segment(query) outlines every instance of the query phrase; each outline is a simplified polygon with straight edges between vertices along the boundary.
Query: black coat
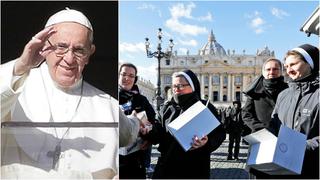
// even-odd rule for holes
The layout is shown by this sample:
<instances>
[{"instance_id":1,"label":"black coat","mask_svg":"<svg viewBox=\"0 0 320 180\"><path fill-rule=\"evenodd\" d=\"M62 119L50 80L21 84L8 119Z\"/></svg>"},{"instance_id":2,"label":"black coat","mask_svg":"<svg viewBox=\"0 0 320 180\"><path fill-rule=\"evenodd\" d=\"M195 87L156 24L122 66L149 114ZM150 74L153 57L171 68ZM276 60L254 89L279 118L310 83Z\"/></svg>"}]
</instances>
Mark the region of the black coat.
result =
<instances>
[{"instance_id":1,"label":"black coat","mask_svg":"<svg viewBox=\"0 0 320 180\"><path fill-rule=\"evenodd\" d=\"M240 136L243 130L244 124L242 119L241 110L242 109L237 110L233 107L234 108L231 108L227 114L225 124L226 122L226 127L228 132L233 134L238 135Z\"/></svg>"},{"instance_id":2,"label":"black coat","mask_svg":"<svg viewBox=\"0 0 320 180\"><path fill-rule=\"evenodd\" d=\"M203 147L185 152L178 142L174 138L168 131L166 128L167 124L175 120L180 114L197 101L197 99L189 99L187 103L184 107L181 107L172 100L165 103L161 109L158 116L157 121L154 126L152 131L149 133L149 137L155 145L159 143L158 149L161 154L158 160L153 177L153 178L158 179L166 179L164 178L176 179L180 178L187 179L191 178L196 179L206 179L210 178L210 154L220 146L226 137L225 132L221 124L218 127L208 134L208 141ZM217 118L217 112L214 106L209 103L208 107ZM205 100L201 102L205 104Z\"/></svg>"},{"instance_id":3,"label":"black coat","mask_svg":"<svg viewBox=\"0 0 320 180\"><path fill-rule=\"evenodd\" d=\"M242 118L245 124L254 132L264 128L269 128L271 119L271 115L275 106L277 97L280 92L288 87L286 83L282 81L281 81L277 87L278 90L276 94L272 95L266 91L266 90L263 84L263 76L258 77L247 90L243 92L247 97L246 103L242 109Z\"/></svg>"},{"instance_id":4,"label":"black coat","mask_svg":"<svg viewBox=\"0 0 320 180\"><path fill-rule=\"evenodd\" d=\"M147 116L149 121L152 123L154 122L155 118L155 112L152 106L149 102L147 98L139 93L139 90L130 92L128 91L122 90L120 87L119 92L119 104L120 106L126 103L131 102L131 108L123 112L127 115L130 115L134 109L137 113L138 113L142 111L146 111ZM137 88L137 87L138 86L134 87Z\"/></svg>"},{"instance_id":5,"label":"black coat","mask_svg":"<svg viewBox=\"0 0 320 180\"><path fill-rule=\"evenodd\" d=\"M134 86L136 90L132 91L127 91L120 88L119 89L119 105L126 115L130 115L134 109L137 113L145 110L147 115L148 120L152 123L154 123L155 119L155 112L152 106L149 102L146 97L140 94L137 86ZM144 161L145 163L145 153L147 153L143 150L139 150L137 151L132 153L124 156L123 155L119 155L119 165L120 179L125 179L129 178L142 179L146 177L145 172Z\"/></svg>"}]
</instances>

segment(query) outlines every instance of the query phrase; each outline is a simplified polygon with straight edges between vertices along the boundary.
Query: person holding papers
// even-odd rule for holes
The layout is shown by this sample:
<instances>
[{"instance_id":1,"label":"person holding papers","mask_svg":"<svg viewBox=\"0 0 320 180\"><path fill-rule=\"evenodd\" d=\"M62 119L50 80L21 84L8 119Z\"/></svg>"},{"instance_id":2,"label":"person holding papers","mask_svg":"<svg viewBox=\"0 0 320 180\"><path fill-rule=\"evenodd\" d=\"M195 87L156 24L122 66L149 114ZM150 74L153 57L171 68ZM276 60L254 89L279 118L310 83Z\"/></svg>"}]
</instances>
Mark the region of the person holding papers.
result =
<instances>
[{"instance_id":1,"label":"person holding papers","mask_svg":"<svg viewBox=\"0 0 320 180\"><path fill-rule=\"evenodd\" d=\"M273 111L279 93L288 87L287 83L284 82L284 78L282 75L282 64L280 60L273 58L269 58L263 63L262 68L262 75L252 82L248 89L243 92L247 98L246 102L242 110L242 117L244 122L252 131L252 133L256 132L264 128L268 128L271 120L271 115ZM248 171L257 178L272 178L271 176L255 169L252 168ZM277 179L277 177L274 178Z\"/></svg>"},{"instance_id":2,"label":"person holding papers","mask_svg":"<svg viewBox=\"0 0 320 180\"><path fill-rule=\"evenodd\" d=\"M137 70L136 66L130 63L123 63L119 69L119 104L121 109L125 115L130 115L134 110L138 113L145 111L147 118L149 124L154 122L155 117L155 113L152 106L148 101L146 97L140 94L138 87L136 84L138 78L137 74ZM139 147L140 146L141 138L140 141L136 141L132 143L125 147L120 147L119 164L119 179L146 179L145 162L145 157L148 152ZM144 141L145 144L151 146L151 144ZM139 149L137 151L136 149L137 145Z\"/></svg>"},{"instance_id":3,"label":"person holding papers","mask_svg":"<svg viewBox=\"0 0 320 180\"><path fill-rule=\"evenodd\" d=\"M287 73L291 80L289 83L289 88L281 92L278 97L272 116L271 132L274 127L276 130L275 135L277 133L281 124L306 135L307 137L306 148L301 175L288 178L315 179L319 179L319 50L318 48L308 44L304 44L287 52L284 60L284 64Z\"/></svg>"},{"instance_id":4,"label":"person holding papers","mask_svg":"<svg viewBox=\"0 0 320 180\"><path fill-rule=\"evenodd\" d=\"M154 144L159 144L158 150L162 154L159 158L153 174L153 179L162 179L169 178L176 179L180 178L187 179L191 178L194 179L210 179L210 154L220 146L226 137L224 129L221 124L207 135L200 137L195 136L190 142L193 142L191 149L185 151L175 138L170 133L168 130L167 125L174 120L191 106L200 100L200 84L195 74L190 70L185 70L185 71L174 73L172 77L172 83L173 97L163 105L157 117L157 120L153 126L152 130L145 136ZM215 108L212 104L208 103L208 107L213 114L217 117L217 112ZM202 100L202 104L206 104L206 101Z\"/></svg>"}]
</instances>

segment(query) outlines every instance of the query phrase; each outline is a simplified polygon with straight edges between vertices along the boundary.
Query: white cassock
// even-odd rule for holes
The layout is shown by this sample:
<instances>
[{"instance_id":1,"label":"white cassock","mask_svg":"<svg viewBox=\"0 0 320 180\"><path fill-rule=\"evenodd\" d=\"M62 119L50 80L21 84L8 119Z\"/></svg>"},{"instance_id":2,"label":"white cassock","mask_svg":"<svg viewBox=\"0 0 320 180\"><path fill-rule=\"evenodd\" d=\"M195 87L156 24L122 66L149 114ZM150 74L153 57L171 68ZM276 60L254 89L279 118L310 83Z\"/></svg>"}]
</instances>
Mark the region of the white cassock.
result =
<instances>
[{"instance_id":1,"label":"white cassock","mask_svg":"<svg viewBox=\"0 0 320 180\"><path fill-rule=\"evenodd\" d=\"M29 179L38 178L65 178L70 179L111 178L117 173L118 141L118 127L88 128L59 128L49 127L45 128L35 127L7 127L1 129L1 178ZM102 91L81 80L68 91L64 91L56 87L49 74L47 64L43 63L40 68L32 69L29 74L18 77L13 76L13 69L15 61L12 61L0 66L1 117L1 122L13 121L46 122L105 122L118 123L119 110L118 101ZM47 154L54 151L58 144L62 147L58 162L53 167L53 158Z\"/></svg>"}]
</instances>

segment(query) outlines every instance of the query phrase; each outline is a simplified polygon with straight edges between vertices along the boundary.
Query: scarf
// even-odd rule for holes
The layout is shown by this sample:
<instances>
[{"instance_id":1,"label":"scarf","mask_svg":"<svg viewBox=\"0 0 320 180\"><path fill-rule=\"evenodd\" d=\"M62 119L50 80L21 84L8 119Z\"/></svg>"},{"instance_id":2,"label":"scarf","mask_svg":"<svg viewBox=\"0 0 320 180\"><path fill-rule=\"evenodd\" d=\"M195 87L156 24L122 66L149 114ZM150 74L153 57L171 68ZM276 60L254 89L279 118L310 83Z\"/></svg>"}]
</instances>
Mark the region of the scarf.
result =
<instances>
[{"instance_id":1,"label":"scarf","mask_svg":"<svg viewBox=\"0 0 320 180\"><path fill-rule=\"evenodd\" d=\"M263 79L263 85L266 90L271 96L276 98L277 96L284 88L283 88L285 83L284 82L284 78L285 77L281 76L277 78L267 79Z\"/></svg>"}]
</instances>

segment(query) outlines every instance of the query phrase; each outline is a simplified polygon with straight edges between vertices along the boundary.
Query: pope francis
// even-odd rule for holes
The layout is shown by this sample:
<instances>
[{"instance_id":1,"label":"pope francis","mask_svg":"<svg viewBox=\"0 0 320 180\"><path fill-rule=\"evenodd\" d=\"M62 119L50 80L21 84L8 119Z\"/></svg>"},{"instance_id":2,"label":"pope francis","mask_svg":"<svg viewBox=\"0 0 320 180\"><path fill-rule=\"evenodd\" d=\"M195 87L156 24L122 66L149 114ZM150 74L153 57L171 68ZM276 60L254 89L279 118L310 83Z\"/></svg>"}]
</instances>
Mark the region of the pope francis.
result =
<instances>
[{"instance_id":1,"label":"pope francis","mask_svg":"<svg viewBox=\"0 0 320 180\"><path fill-rule=\"evenodd\" d=\"M67 8L51 16L48 20L44 29L32 37L25 47L21 56L14 60L0 66L1 116L2 129L1 138L1 179L32 179L36 178L47 179L59 178L70 179L94 179L99 178L108 179L112 178L117 174L118 130L117 126L119 113L118 101L107 94L90 85L82 79L82 72L90 57L96 49L93 43L93 28L87 17L82 12ZM78 127L74 124L84 124L94 122L100 126ZM2 126L13 122L21 125L18 126Z\"/></svg>"}]
</instances>

